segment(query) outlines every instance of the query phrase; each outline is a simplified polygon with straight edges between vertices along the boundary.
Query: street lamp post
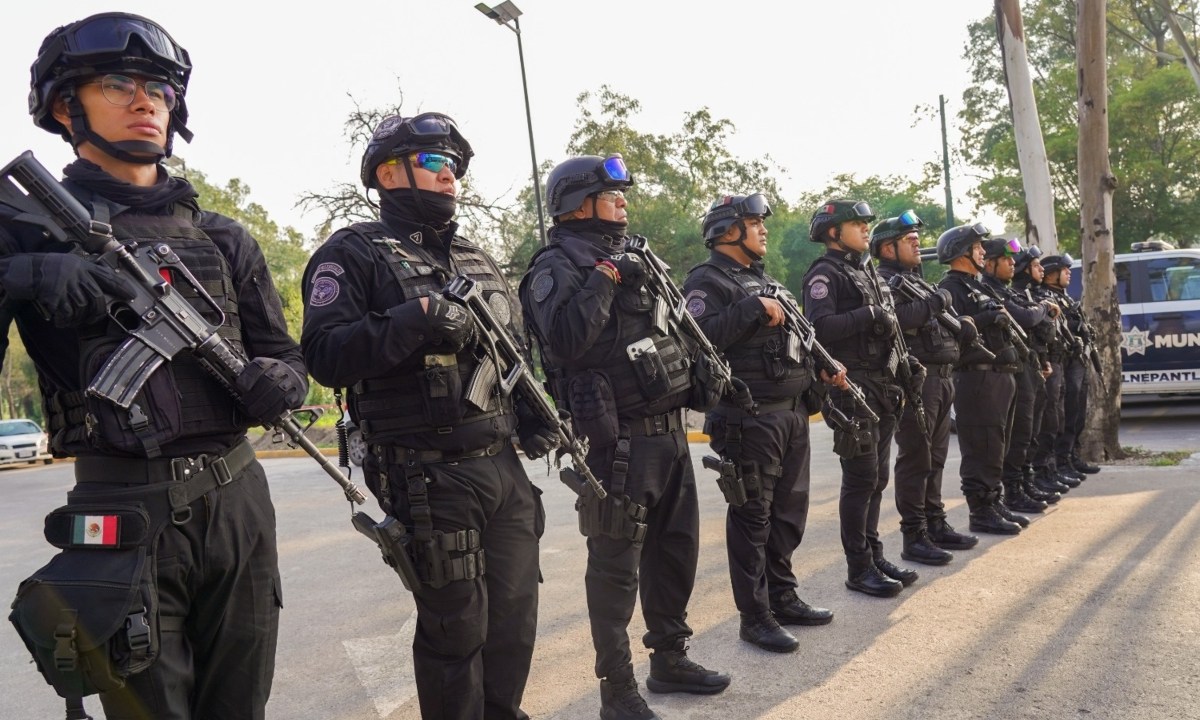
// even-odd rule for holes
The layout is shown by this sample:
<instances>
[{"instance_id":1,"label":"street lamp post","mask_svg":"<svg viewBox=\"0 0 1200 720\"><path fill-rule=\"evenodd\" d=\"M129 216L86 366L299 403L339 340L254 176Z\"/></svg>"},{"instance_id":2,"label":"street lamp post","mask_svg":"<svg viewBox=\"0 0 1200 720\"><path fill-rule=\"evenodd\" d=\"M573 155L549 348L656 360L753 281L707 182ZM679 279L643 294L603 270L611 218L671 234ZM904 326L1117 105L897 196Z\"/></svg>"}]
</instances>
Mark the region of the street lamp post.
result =
<instances>
[{"instance_id":1,"label":"street lamp post","mask_svg":"<svg viewBox=\"0 0 1200 720\"><path fill-rule=\"evenodd\" d=\"M520 28L518 19L522 12L511 0L506 0L492 7L482 2L475 6L481 13L514 32L517 40L528 132L532 169L532 177L536 203L540 242L543 246L547 240L544 219L540 181L535 149L534 139Z\"/></svg>"}]
</instances>

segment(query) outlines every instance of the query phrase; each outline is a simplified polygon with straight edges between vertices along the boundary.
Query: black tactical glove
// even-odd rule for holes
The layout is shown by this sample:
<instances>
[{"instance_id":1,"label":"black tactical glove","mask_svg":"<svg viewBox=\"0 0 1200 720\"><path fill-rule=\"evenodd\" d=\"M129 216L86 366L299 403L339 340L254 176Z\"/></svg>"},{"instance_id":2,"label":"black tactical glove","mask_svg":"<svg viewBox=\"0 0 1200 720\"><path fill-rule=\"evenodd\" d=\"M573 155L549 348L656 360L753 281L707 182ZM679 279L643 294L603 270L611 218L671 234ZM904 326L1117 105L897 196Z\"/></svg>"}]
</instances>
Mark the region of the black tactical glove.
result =
<instances>
[{"instance_id":1,"label":"black tactical glove","mask_svg":"<svg viewBox=\"0 0 1200 720\"><path fill-rule=\"evenodd\" d=\"M909 366L910 376L910 381L909 390L919 396L922 392L925 379L926 379L926 367L913 356L908 356L907 361Z\"/></svg>"},{"instance_id":2,"label":"black tactical glove","mask_svg":"<svg viewBox=\"0 0 1200 720\"><path fill-rule=\"evenodd\" d=\"M558 446L559 439L555 430L538 421L527 422L523 420L518 426L517 430L519 445L528 459L539 459Z\"/></svg>"},{"instance_id":3,"label":"black tactical glove","mask_svg":"<svg viewBox=\"0 0 1200 720\"><path fill-rule=\"evenodd\" d=\"M448 344L451 350L456 353L475 342L476 331L473 319L465 308L435 292L430 292L428 296L428 305L426 311L426 317L434 333Z\"/></svg>"},{"instance_id":4,"label":"black tactical glove","mask_svg":"<svg viewBox=\"0 0 1200 720\"><path fill-rule=\"evenodd\" d=\"M266 423L277 419L284 411L299 407L306 397L308 388L307 378L301 376L286 362L271 357L257 357L248 363L236 379L236 388L247 415L255 420Z\"/></svg>"},{"instance_id":5,"label":"black tactical glove","mask_svg":"<svg viewBox=\"0 0 1200 720\"><path fill-rule=\"evenodd\" d=\"M729 389L725 380L715 375L706 355L699 355L692 367L692 388L689 396L688 407L699 412L706 412L716 406Z\"/></svg>"},{"instance_id":6,"label":"black tactical glove","mask_svg":"<svg viewBox=\"0 0 1200 720\"><path fill-rule=\"evenodd\" d=\"M0 288L8 299L35 302L57 327L76 327L98 321L106 316L108 299L128 301L135 297L134 288L109 268L74 254L64 253L36 254L31 253L12 256L7 263L7 269L0 278Z\"/></svg>"},{"instance_id":7,"label":"black tactical glove","mask_svg":"<svg viewBox=\"0 0 1200 720\"><path fill-rule=\"evenodd\" d=\"M612 257L610 261L616 268L619 275L619 281L621 286L631 289L638 289L644 284L646 275L645 268L641 258L632 253L622 253Z\"/></svg>"},{"instance_id":8,"label":"black tactical glove","mask_svg":"<svg viewBox=\"0 0 1200 720\"><path fill-rule=\"evenodd\" d=\"M960 344L968 344L974 341L978 336L978 330L972 321L964 317L960 317L960 329L956 338Z\"/></svg>"},{"instance_id":9,"label":"black tactical glove","mask_svg":"<svg viewBox=\"0 0 1200 720\"><path fill-rule=\"evenodd\" d=\"M929 298L941 307L935 307L935 312L939 312L943 310L950 310L953 305L953 297L949 290L942 288L938 288Z\"/></svg>"},{"instance_id":10,"label":"black tactical glove","mask_svg":"<svg viewBox=\"0 0 1200 720\"><path fill-rule=\"evenodd\" d=\"M875 336L886 340L892 338L895 334L895 329L897 325L895 319L887 309L881 306L870 306L873 313L873 319L872 331Z\"/></svg>"}]
</instances>

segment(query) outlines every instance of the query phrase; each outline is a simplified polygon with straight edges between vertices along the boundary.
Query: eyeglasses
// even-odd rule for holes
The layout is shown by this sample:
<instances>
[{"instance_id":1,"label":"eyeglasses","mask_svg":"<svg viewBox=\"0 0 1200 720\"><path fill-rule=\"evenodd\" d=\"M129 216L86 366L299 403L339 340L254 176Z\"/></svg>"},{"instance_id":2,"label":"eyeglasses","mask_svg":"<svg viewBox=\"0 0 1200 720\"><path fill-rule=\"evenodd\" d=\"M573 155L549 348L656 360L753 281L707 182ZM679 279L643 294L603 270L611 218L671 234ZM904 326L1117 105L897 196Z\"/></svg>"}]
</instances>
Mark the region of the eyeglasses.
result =
<instances>
[{"instance_id":1,"label":"eyeglasses","mask_svg":"<svg viewBox=\"0 0 1200 720\"><path fill-rule=\"evenodd\" d=\"M151 80L141 82L127 76L118 74L108 74L96 79L81 84L99 84L104 98L112 105L126 107L132 105L135 100L138 88L142 88L154 107L161 110L170 111L176 107L178 99L175 89L167 82Z\"/></svg>"},{"instance_id":2,"label":"eyeglasses","mask_svg":"<svg viewBox=\"0 0 1200 720\"><path fill-rule=\"evenodd\" d=\"M598 193L596 195L597 200L602 200L615 203L620 199L624 199L624 193L619 190L606 190Z\"/></svg>"},{"instance_id":3,"label":"eyeglasses","mask_svg":"<svg viewBox=\"0 0 1200 720\"><path fill-rule=\"evenodd\" d=\"M433 173L439 173L445 167L449 167L451 173L457 176L458 160L442 154L427 152L409 153L408 158L410 162L419 167ZM400 158L391 158L383 164L394 165L399 164Z\"/></svg>"},{"instance_id":4,"label":"eyeglasses","mask_svg":"<svg viewBox=\"0 0 1200 720\"><path fill-rule=\"evenodd\" d=\"M919 242L920 234L915 231L911 231L906 234L898 238L898 241L904 241Z\"/></svg>"}]
</instances>

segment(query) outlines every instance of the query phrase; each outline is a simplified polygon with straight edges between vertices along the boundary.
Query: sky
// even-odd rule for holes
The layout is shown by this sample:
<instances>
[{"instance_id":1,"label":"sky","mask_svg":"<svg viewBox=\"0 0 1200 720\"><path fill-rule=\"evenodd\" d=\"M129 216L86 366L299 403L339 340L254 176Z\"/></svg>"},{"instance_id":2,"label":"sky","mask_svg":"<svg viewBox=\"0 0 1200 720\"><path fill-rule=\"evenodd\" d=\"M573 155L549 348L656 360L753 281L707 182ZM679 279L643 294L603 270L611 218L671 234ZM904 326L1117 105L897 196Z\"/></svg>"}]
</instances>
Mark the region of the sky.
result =
<instances>
[{"instance_id":1,"label":"sky","mask_svg":"<svg viewBox=\"0 0 1200 720\"><path fill-rule=\"evenodd\" d=\"M537 160L561 161L578 115L577 96L605 85L642 103L631 125L640 132L668 133L680 130L686 113L705 108L736 127L728 147L744 159L770 157L785 169L779 178L785 201L826 186L835 174L916 175L924 162L941 160L941 136L936 114L939 93L946 98L952 158L957 141L955 117L971 78L963 56L967 24L991 14L993 2L977 0L840 0L833 2L762 0L668 2L664 0L517 0ZM346 139L344 123L355 107L374 108L402 102L405 114L436 110L453 116L477 153L470 166L471 183L486 197L512 197L530 181L531 163L516 34L479 13L471 0L319 0L292 4L198 0L164 3L61 0L51 3L20 3L21 10L5 13L6 41L0 44L0 162L29 149L54 173L73 158L67 143L33 125L27 111L29 67L43 38L54 28L100 11L122 10L155 19L190 53L194 67L187 95L193 143L176 142L176 153L219 185L238 177L275 221L309 234L321 218L294 208L299 195L357 179L360 154ZM951 169L956 218L988 219L989 211L974 209L966 194L972 170ZM932 118L914 113L918 104L935 108Z\"/></svg>"}]
</instances>

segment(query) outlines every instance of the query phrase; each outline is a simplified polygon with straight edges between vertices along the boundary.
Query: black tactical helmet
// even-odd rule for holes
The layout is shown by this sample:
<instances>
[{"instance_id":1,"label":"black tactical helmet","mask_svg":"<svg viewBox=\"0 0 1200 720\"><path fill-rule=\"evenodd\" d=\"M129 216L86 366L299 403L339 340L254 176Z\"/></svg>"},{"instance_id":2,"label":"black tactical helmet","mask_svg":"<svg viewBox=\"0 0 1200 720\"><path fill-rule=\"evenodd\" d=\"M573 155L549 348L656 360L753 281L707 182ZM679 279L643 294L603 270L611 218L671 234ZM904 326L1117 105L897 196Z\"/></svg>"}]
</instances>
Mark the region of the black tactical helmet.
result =
<instances>
[{"instance_id":1,"label":"black tactical helmet","mask_svg":"<svg viewBox=\"0 0 1200 720\"><path fill-rule=\"evenodd\" d=\"M997 238L991 238L983 241L984 255L985 260L995 259L1006 256L1010 256L1014 257L1023 250L1019 241L1015 238L1007 238L999 237Z\"/></svg>"},{"instance_id":2,"label":"black tactical helmet","mask_svg":"<svg viewBox=\"0 0 1200 720\"><path fill-rule=\"evenodd\" d=\"M67 129L52 116L53 104L62 95L73 115L74 145L89 140L117 158L147 163L146 158L130 157L126 151L159 154L152 143L133 141L111 144L91 131L74 92L77 81L108 73L130 73L169 83L176 93L176 104L171 113L165 155L170 157L174 132L189 142L193 134L186 128L188 113L184 98L192 66L188 53L158 24L141 16L126 13L109 12L94 15L56 29L45 38L31 67L31 81L28 107L35 124L68 140L73 139Z\"/></svg>"},{"instance_id":3,"label":"black tactical helmet","mask_svg":"<svg viewBox=\"0 0 1200 720\"><path fill-rule=\"evenodd\" d=\"M703 218L702 225L705 244L710 247L719 239L740 219L746 217L767 218L773 213L764 194L756 193L748 196L725 196L713 202L708 211Z\"/></svg>"},{"instance_id":4,"label":"black tactical helmet","mask_svg":"<svg viewBox=\"0 0 1200 720\"><path fill-rule=\"evenodd\" d=\"M396 115L386 116L376 128L364 152L360 169L360 178L366 189L378 188L375 172L377 167L388 159L402 157L413 152L426 151L438 151L452 156L458 162L454 177L461 178L466 172L474 152L451 117L440 113L430 112L407 118Z\"/></svg>"},{"instance_id":5,"label":"black tactical helmet","mask_svg":"<svg viewBox=\"0 0 1200 720\"><path fill-rule=\"evenodd\" d=\"M1044 270L1047 274L1071 267L1075 261L1069 253L1064 253L1060 255L1045 256L1041 260L1041 264Z\"/></svg>"},{"instance_id":6,"label":"black tactical helmet","mask_svg":"<svg viewBox=\"0 0 1200 720\"><path fill-rule=\"evenodd\" d=\"M823 204L814 214L810 223L809 239L813 242L824 243L826 238L825 231L829 228L851 220L861 220L869 223L876 219L868 203L844 199L831 199Z\"/></svg>"},{"instance_id":7,"label":"black tactical helmet","mask_svg":"<svg viewBox=\"0 0 1200 720\"><path fill-rule=\"evenodd\" d=\"M1041 258L1042 253L1039 247L1035 246L1029 246L1017 254L1014 259L1014 273L1018 275L1028 270L1032 262Z\"/></svg>"},{"instance_id":8,"label":"black tactical helmet","mask_svg":"<svg viewBox=\"0 0 1200 720\"><path fill-rule=\"evenodd\" d=\"M945 231L939 238L937 244L937 257L940 264L948 264L955 258L969 254L974 243L982 241L990 237L990 232L981 222L967 225L961 225Z\"/></svg>"},{"instance_id":9,"label":"black tactical helmet","mask_svg":"<svg viewBox=\"0 0 1200 720\"><path fill-rule=\"evenodd\" d=\"M623 190L633 186L634 182L619 153L615 153L605 157L591 155L576 157L564 161L553 168L546 179L547 212L553 219L581 208L585 198L605 190Z\"/></svg>"},{"instance_id":10,"label":"black tactical helmet","mask_svg":"<svg viewBox=\"0 0 1200 720\"><path fill-rule=\"evenodd\" d=\"M923 221L911 210L907 210L899 216L886 219L878 224L872 229L870 239L870 251L873 257L879 257L883 243L900 238L913 231L918 231L924 227Z\"/></svg>"}]
</instances>

